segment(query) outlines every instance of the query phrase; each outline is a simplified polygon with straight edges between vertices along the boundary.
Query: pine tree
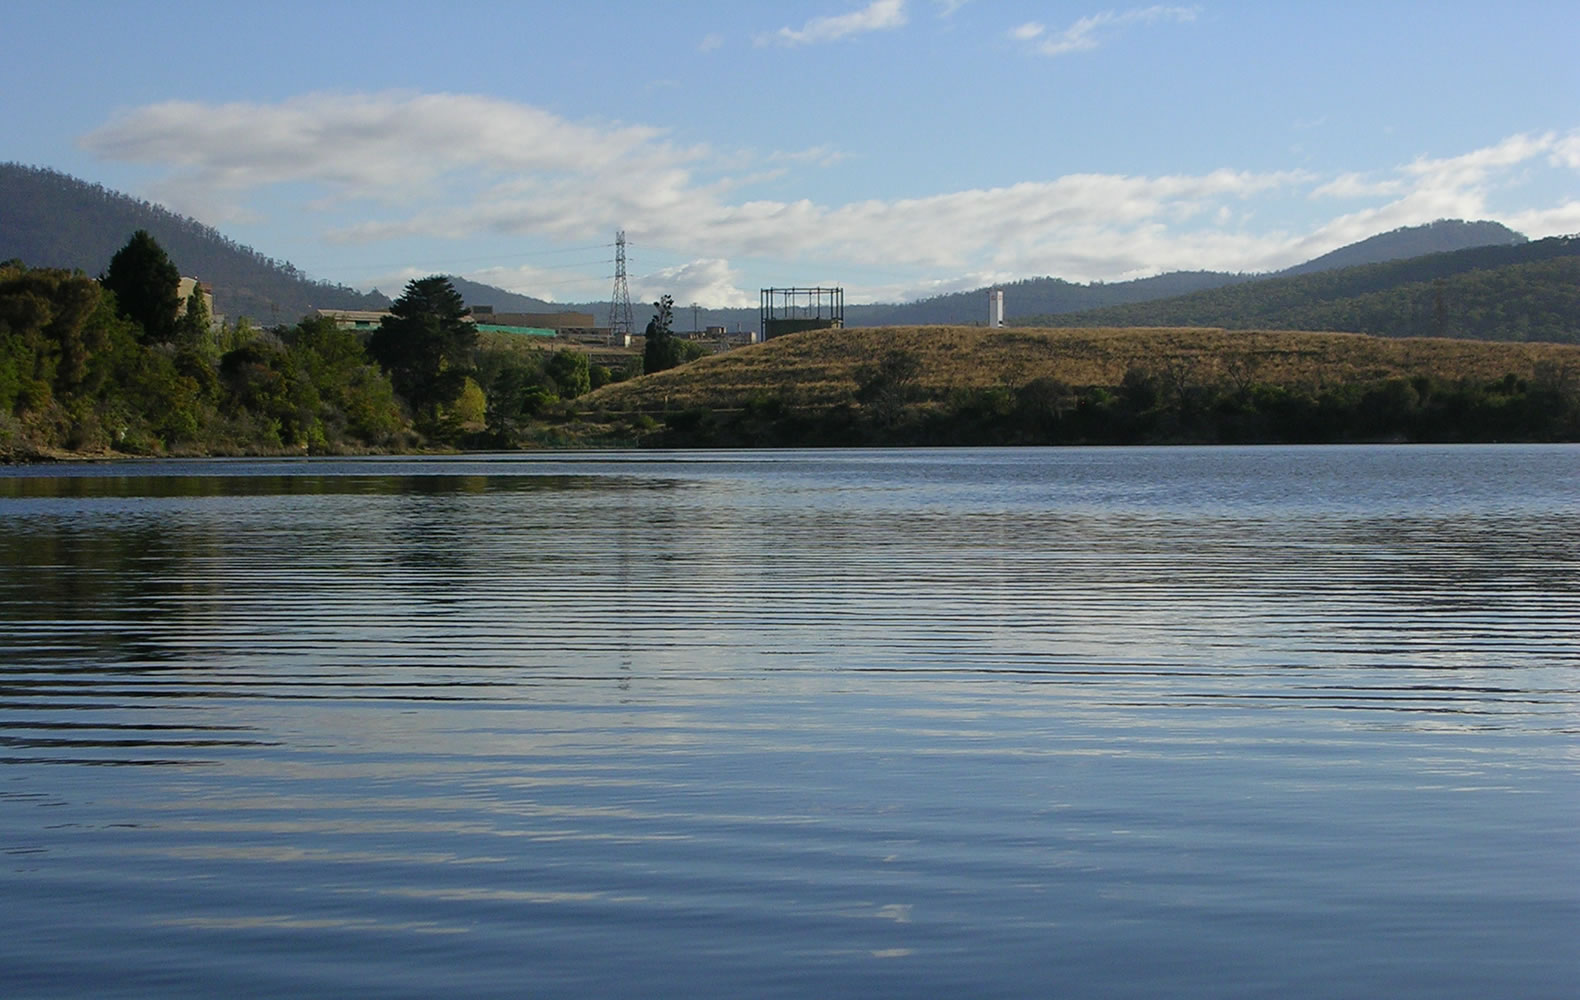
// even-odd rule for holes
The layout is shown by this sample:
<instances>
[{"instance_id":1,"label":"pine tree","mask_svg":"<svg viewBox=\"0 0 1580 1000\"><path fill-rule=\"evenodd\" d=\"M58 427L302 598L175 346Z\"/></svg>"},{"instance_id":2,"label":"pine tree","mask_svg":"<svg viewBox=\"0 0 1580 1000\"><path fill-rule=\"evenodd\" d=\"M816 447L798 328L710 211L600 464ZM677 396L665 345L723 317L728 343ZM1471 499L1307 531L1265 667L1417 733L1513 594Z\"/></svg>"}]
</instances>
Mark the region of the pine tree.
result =
<instances>
[{"instance_id":1,"label":"pine tree","mask_svg":"<svg viewBox=\"0 0 1580 1000\"><path fill-rule=\"evenodd\" d=\"M101 284L115 294L119 314L141 326L143 343L159 343L173 340L176 333L180 274L163 249L146 230L138 230L112 258Z\"/></svg>"},{"instance_id":2,"label":"pine tree","mask_svg":"<svg viewBox=\"0 0 1580 1000\"><path fill-rule=\"evenodd\" d=\"M475 325L465 320L468 311L463 300L448 278L441 275L411 280L367 345L369 353L389 374L397 392L408 402L415 414L432 425L437 419L439 407L454 402L465 388L467 378L473 371L477 335Z\"/></svg>"}]
</instances>

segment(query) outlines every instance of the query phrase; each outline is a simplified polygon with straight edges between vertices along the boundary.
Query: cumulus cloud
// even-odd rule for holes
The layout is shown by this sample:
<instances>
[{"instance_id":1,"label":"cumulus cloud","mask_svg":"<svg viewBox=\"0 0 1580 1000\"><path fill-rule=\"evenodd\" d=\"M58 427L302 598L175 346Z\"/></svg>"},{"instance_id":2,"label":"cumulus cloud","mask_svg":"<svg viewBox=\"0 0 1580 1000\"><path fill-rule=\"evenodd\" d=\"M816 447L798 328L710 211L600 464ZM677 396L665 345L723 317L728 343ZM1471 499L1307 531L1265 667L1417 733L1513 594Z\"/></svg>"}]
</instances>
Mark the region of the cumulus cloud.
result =
<instances>
[{"instance_id":1,"label":"cumulus cloud","mask_svg":"<svg viewBox=\"0 0 1580 1000\"><path fill-rule=\"evenodd\" d=\"M655 301L663 294L672 294L678 309L694 302L712 308L752 307L758 304L758 295L741 289L741 276L726 260L714 258L697 260L633 277L630 281L633 299Z\"/></svg>"},{"instance_id":2,"label":"cumulus cloud","mask_svg":"<svg viewBox=\"0 0 1580 1000\"><path fill-rule=\"evenodd\" d=\"M1554 147L1550 160L1552 166L1580 170L1580 131L1568 135L1557 142Z\"/></svg>"},{"instance_id":3,"label":"cumulus cloud","mask_svg":"<svg viewBox=\"0 0 1580 1000\"><path fill-rule=\"evenodd\" d=\"M327 200L345 209L320 237L345 247L408 239L527 240L570 247L622 228L633 242L693 260L652 275L641 296L663 290L710 305L751 304L735 266L747 259L814 262L816 271L863 270L888 283L873 292L935 294L963 275L1018 276L1049 274L1073 280L1116 280L1173 269L1265 270L1285 266L1385 230L1447 217L1487 218L1498 196L1531 169L1580 166L1580 133L1519 135L1455 156L1416 159L1387 170L1322 176L1299 170L1221 170L1156 176L1084 173L907 198L874 198L836 202L752 198L753 184L839 161L836 149L719 152L674 144L662 129L618 123L573 122L532 106L464 95L309 95L272 105L171 102L133 111L86 136L82 144L103 157L154 164L168 171L162 183L192 201L249 211L255 194L289 192L304 207ZM578 272L525 268L473 276L539 297L583 300L606 295L608 268ZM1311 207L1339 197L1357 202L1352 211L1293 233L1251 225L1261 207L1280 197ZM1576 202L1507 217L1531 235L1576 231Z\"/></svg>"},{"instance_id":4,"label":"cumulus cloud","mask_svg":"<svg viewBox=\"0 0 1580 1000\"><path fill-rule=\"evenodd\" d=\"M600 127L572 123L535 107L481 96L445 94L309 94L272 105L242 102L214 105L190 101L170 101L137 109L82 137L81 146L106 159L163 165L177 170L187 184L209 192L247 190L306 177L360 196L398 195L456 169L483 162L496 169L555 173L593 171L638 149L676 158L656 143L660 130L644 127Z\"/></svg>"},{"instance_id":5,"label":"cumulus cloud","mask_svg":"<svg viewBox=\"0 0 1580 1000\"><path fill-rule=\"evenodd\" d=\"M1393 200L1336 217L1291 246L1294 253L1310 256L1401 226L1418 225L1445 218L1482 219L1494 215L1490 198L1516 171L1544 158L1558 166L1574 134L1563 136L1552 132L1535 135L1517 134L1497 143L1456 156L1436 158L1421 157L1394 170L1391 176L1367 179L1355 174L1345 174L1315 189L1311 196L1371 197L1386 196ZM1575 203L1569 202L1552 208L1506 215L1505 223L1534 237L1572 231L1564 227L1576 220Z\"/></svg>"},{"instance_id":6,"label":"cumulus cloud","mask_svg":"<svg viewBox=\"0 0 1580 1000\"><path fill-rule=\"evenodd\" d=\"M1580 235L1580 200L1568 200L1559 205L1514 213L1501 220L1516 230L1528 234L1569 235L1573 236Z\"/></svg>"},{"instance_id":7,"label":"cumulus cloud","mask_svg":"<svg viewBox=\"0 0 1580 1000\"><path fill-rule=\"evenodd\" d=\"M1173 6L1155 5L1149 7L1118 11L1110 10L1080 18L1058 34L1048 36L1046 26L1036 22L1029 22L1011 30L1011 38L1033 44L1034 51L1047 56L1056 56L1098 48L1104 37L1127 27L1164 21L1184 22L1194 20L1200 8Z\"/></svg>"},{"instance_id":8,"label":"cumulus cloud","mask_svg":"<svg viewBox=\"0 0 1580 1000\"><path fill-rule=\"evenodd\" d=\"M759 45L776 44L791 46L836 41L853 35L902 27L908 22L904 0L875 0L867 6L845 14L819 17L808 20L799 30L784 26L776 32L759 36L757 40Z\"/></svg>"}]
</instances>

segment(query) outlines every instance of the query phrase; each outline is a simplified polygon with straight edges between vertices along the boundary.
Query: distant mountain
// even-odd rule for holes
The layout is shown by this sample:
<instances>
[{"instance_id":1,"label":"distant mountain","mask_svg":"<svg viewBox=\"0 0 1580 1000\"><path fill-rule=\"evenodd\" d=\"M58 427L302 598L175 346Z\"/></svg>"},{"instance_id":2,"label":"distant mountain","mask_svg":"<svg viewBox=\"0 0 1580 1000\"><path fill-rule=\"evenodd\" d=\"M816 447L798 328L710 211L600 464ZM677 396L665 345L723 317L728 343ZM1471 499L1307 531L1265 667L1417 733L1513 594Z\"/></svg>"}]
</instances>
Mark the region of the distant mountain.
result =
<instances>
[{"instance_id":1,"label":"distant mountain","mask_svg":"<svg viewBox=\"0 0 1580 1000\"><path fill-rule=\"evenodd\" d=\"M457 276L452 275L448 277L452 284L461 295L467 306L491 306L495 312L542 313L566 311L567 306L512 292Z\"/></svg>"},{"instance_id":2,"label":"distant mountain","mask_svg":"<svg viewBox=\"0 0 1580 1000\"><path fill-rule=\"evenodd\" d=\"M1026 326L1158 326L1353 332L1396 337L1423 336L1580 343L1580 237L1554 237L1537 241L1480 247L1309 274L1282 276L1145 303L1024 319Z\"/></svg>"},{"instance_id":3,"label":"distant mountain","mask_svg":"<svg viewBox=\"0 0 1580 1000\"><path fill-rule=\"evenodd\" d=\"M1354 243L1277 273L1282 276L1292 276L1485 246L1524 244L1529 238L1494 221L1439 220L1426 225L1400 228Z\"/></svg>"},{"instance_id":4,"label":"distant mountain","mask_svg":"<svg viewBox=\"0 0 1580 1000\"><path fill-rule=\"evenodd\" d=\"M1005 290L1006 313L1010 316L1061 313L1168 297L1250 280L1252 276L1209 271L1177 272L1123 282L1079 284L1052 277L1035 278L938 296L909 303L846 306L846 326L938 324L970 324L984 322L987 314L987 294L993 287Z\"/></svg>"},{"instance_id":5,"label":"distant mountain","mask_svg":"<svg viewBox=\"0 0 1580 1000\"><path fill-rule=\"evenodd\" d=\"M163 208L51 170L8 163L0 164L0 260L16 258L31 266L79 269L95 277L104 271L113 255L137 229L145 229L159 242L183 275L194 276L214 287L215 311L232 319L245 315L263 326L296 321L313 308L383 309L390 301L383 296L310 279L288 262L272 259L226 238L212 228Z\"/></svg>"},{"instance_id":6,"label":"distant mountain","mask_svg":"<svg viewBox=\"0 0 1580 1000\"><path fill-rule=\"evenodd\" d=\"M987 310L986 294L992 287L1004 288L1006 317L1021 323L1028 317L1055 315L1153 301L1261 280L1275 275L1200 271L1176 272L1123 282L1078 284L1051 277L1036 278L939 296L911 303L846 307L848 326L985 322ZM1489 245L1512 245L1528 242L1526 237L1494 221L1440 220L1430 224L1398 229L1352 244L1275 274L1295 275Z\"/></svg>"},{"instance_id":7,"label":"distant mountain","mask_svg":"<svg viewBox=\"0 0 1580 1000\"><path fill-rule=\"evenodd\" d=\"M1024 317L1055 315L1163 300L1198 292L1250 283L1274 277L1314 273L1367 263L1404 259L1435 253L1490 245L1520 245L1529 239L1495 221L1440 220L1430 224L1399 229L1364 240L1272 275L1202 271L1180 271L1122 282L1077 284L1053 277L1034 278L902 303L846 304L845 321L848 327L933 324L973 324L986 321L988 291L995 287L1004 289L1008 318L1021 323ZM462 289L461 279L453 279L469 304L492 304L501 312L513 301L538 303L519 311L572 310L592 312L600 323L608 322L608 301L550 304L477 283L465 283L474 292ZM676 306L675 326L680 331L720 324L731 330L757 328L758 309L699 309L696 315L683 303ZM652 312L648 303L633 303L633 318L639 330Z\"/></svg>"},{"instance_id":8,"label":"distant mountain","mask_svg":"<svg viewBox=\"0 0 1580 1000\"><path fill-rule=\"evenodd\" d=\"M30 265L78 269L97 276L134 230L147 229L166 250L183 274L195 276L214 286L216 311L230 317L246 316L263 325L295 321L313 308L384 309L390 302L386 296L310 279L292 264L263 255L188 217L52 170L10 163L0 164L0 260L16 257ZM1527 238L1495 222L1444 221L1396 230L1334 251L1273 276L1185 270L1126 282L1078 284L1051 277L1034 278L906 303L846 305L846 326L979 323L985 320L988 287L1004 288L1007 316L1016 322L1165 300L1259 283L1273 278L1306 276L1352 265L1411 258L1477 246L1520 246ZM451 278L468 305L488 305L501 312L585 311L608 323L608 302L554 303L458 277ZM676 303L676 330L722 326L731 330L756 329L759 315L756 308L704 309ZM633 302L633 320L639 331L653 312L648 302Z\"/></svg>"}]
</instances>

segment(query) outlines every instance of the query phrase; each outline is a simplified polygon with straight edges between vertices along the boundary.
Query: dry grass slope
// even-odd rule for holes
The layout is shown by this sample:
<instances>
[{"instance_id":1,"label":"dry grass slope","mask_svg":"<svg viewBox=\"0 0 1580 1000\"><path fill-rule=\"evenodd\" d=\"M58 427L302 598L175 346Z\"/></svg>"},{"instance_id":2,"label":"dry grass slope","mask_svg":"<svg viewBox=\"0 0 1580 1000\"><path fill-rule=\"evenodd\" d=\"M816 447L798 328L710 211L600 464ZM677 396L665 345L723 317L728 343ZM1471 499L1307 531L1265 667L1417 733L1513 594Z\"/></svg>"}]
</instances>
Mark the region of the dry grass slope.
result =
<instances>
[{"instance_id":1,"label":"dry grass slope","mask_svg":"<svg viewBox=\"0 0 1580 1000\"><path fill-rule=\"evenodd\" d=\"M1427 374L1447 379L1495 379L1509 373L1527 379L1548 364L1580 375L1580 345L1382 338L1357 334L1176 328L1006 329L933 326L811 331L706 358L673 370L606 387L583 399L588 405L614 411L736 408L755 396L776 396L793 405L815 407L851 401L859 368L896 349L913 353L921 360L920 388L931 398L941 398L954 389L1023 385L1037 378L1052 378L1074 387L1117 385L1133 367L1178 383L1208 385L1259 383L1311 387Z\"/></svg>"}]
</instances>

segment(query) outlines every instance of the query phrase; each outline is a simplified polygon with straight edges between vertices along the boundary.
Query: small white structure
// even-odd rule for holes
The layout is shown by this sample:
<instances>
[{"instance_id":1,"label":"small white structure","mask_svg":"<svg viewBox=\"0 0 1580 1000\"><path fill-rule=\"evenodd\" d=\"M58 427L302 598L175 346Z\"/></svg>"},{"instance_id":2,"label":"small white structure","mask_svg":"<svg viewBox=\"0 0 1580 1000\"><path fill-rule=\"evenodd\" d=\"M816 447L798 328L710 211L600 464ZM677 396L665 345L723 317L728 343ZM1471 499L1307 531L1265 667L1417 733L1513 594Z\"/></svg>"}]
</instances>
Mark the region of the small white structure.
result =
<instances>
[{"instance_id":1,"label":"small white structure","mask_svg":"<svg viewBox=\"0 0 1580 1000\"><path fill-rule=\"evenodd\" d=\"M992 289L988 294L988 327L1002 327L1004 323L1004 294L1002 289Z\"/></svg>"}]
</instances>

